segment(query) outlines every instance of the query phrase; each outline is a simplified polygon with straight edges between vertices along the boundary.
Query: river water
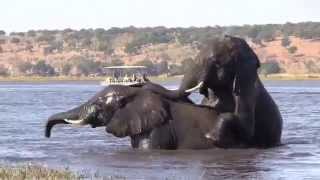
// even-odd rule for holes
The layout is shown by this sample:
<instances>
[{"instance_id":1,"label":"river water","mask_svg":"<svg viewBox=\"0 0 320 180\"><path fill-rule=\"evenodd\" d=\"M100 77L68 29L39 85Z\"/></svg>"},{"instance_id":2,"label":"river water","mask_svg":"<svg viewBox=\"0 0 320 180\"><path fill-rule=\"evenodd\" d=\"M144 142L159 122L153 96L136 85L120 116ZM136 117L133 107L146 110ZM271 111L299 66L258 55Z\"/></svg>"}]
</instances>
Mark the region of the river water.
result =
<instances>
[{"instance_id":1,"label":"river water","mask_svg":"<svg viewBox=\"0 0 320 180\"><path fill-rule=\"evenodd\" d=\"M279 147L268 149L233 149L185 150L170 151L162 150L154 150L144 151L131 149L128 138L119 139L105 133L104 128L74 127L66 125L58 125L53 128L52 137L48 139L44 137L44 128L47 118L52 114L69 109L85 101L102 88L99 84L89 83L68 83L30 84L0 83L0 164L20 164L33 163L56 168L68 168L74 171L89 174L109 176L131 179L223 179L296 179L320 179L320 81L264 81L265 85L279 106L284 122L282 141L284 145ZM163 84L169 88L176 87L177 83ZM201 98L196 93L192 98L197 101Z\"/></svg>"}]
</instances>

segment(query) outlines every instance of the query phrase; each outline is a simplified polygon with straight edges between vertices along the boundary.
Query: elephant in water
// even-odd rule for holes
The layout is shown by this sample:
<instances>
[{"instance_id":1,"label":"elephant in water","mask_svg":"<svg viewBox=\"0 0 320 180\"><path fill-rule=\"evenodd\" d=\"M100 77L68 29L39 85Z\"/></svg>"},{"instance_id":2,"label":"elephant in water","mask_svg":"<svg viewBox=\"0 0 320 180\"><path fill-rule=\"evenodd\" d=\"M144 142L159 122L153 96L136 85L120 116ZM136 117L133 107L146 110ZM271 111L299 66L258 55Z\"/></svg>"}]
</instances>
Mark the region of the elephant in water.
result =
<instances>
[{"instance_id":1,"label":"elephant in water","mask_svg":"<svg viewBox=\"0 0 320 180\"><path fill-rule=\"evenodd\" d=\"M175 100L162 94L166 89L159 85L151 83L148 83L143 86L134 87L115 85L107 87L83 104L70 110L52 115L48 120L46 126L45 136L50 137L52 127L57 124L67 124L90 125L93 127L105 126L107 132L112 134L117 137L125 137L129 136L131 139L131 144L133 148L163 149L205 149L220 146L213 140L204 136L213 129L219 129L221 119L213 108L194 104L189 100L184 98ZM239 147L244 145L234 137L232 133L226 132L223 137L219 137L224 142L228 142L228 147ZM219 131L216 131L215 136L220 136ZM153 92L156 88L158 93Z\"/></svg>"},{"instance_id":2,"label":"elephant in water","mask_svg":"<svg viewBox=\"0 0 320 180\"><path fill-rule=\"evenodd\" d=\"M223 36L209 41L200 51L193 64L184 76L181 84L178 90L165 92L166 94L174 99L179 99L188 88L196 87L200 88L200 93L205 96L202 102L203 105L212 106L217 112L223 116L224 120L221 126L226 129L226 133L230 128L239 139L247 144L263 147L272 147L280 144L282 131L282 118L278 107L264 87L258 76L257 70L260 65L258 58L248 44L243 39L230 36ZM207 138L212 138L217 129L213 129L212 132L207 134ZM224 116L223 113L233 113L233 116ZM220 133L224 133L224 129L219 129Z\"/></svg>"}]
</instances>

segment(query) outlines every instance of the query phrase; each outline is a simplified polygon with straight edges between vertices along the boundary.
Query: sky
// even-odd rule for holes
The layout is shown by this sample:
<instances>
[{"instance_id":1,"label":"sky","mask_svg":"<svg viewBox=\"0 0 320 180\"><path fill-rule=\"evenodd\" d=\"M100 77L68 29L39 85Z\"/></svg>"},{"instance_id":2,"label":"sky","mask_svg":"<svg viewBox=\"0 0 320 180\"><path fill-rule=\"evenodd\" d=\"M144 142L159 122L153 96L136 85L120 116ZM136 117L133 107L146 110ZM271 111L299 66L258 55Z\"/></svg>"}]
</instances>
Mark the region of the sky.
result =
<instances>
[{"instance_id":1,"label":"sky","mask_svg":"<svg viewBox=\"0 0 320 180\"><path fill-rule=\"evenodd\" d=\"M259 24L312 21L320 23L320 0L156 0L54 0L1 0L0 11L0 30L4 30L7 32L13 32L44 29L50 29L48 30L70 28L78 30L84 28L98 28L125 27L132 25L138 27L152 27L156 26L177 27L187 27L194 26L199 27L221 25L219 26L230 25Z\"/></svg>"}]
</instances>

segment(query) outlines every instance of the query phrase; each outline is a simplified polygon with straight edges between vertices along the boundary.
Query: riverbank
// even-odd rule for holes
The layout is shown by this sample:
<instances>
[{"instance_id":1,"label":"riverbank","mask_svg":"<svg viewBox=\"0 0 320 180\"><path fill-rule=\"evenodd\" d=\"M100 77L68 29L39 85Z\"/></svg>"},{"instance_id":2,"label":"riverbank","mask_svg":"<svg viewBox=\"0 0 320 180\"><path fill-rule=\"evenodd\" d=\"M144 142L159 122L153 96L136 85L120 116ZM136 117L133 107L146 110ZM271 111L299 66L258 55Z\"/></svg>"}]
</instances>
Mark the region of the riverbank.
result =
<instances>
[{"instance_id":1,"label":"riverbank","mask_svg":"<svg viewBox=\"0 0 320 180\"><path fill-rule=\"evenodd\" d=\"M22 179L20 180L27 179L48 179L52 180L59 179L69 180L88 179L126 179L125 177L119 176L108 176L102 175L98 172L91 172L84 170L81 172L74 172L72 171L67 168L63 169L53 169L42 166L36 165L28 165L14 166L10 166L0 165L0 179Z\"/></svg>"},{"instance_id":2,"label":"riverbank","mask_svg":"<svg viewBox=\"0 0 320 180\"><path fill-rule=\"evenodd\" d=\"M263 80L320 80L320 74L289 74L283 73L280 73L276 74L260 75L258 76Z\"/></svg>"},{"instance_id":3,"label":"riverbank","mask_svg":"<svg viewBox=\"0 0 320 180\"><path fill-rule=\"evenodd\" d=\"M44 167L38 166L26 165L24 166L12 166L14 167L4 166L0 167L0 179L79 179L82 177L74 173L66 169L67 170L59 170L49 169Z\"/></svg>"},{"instance_id":4,"label":"riverbank","mask_svg":"<svg viewBox=\"0 0 320 180\"><path fill-rule=\"evenodd\" d=\"M0 82L32 82L36 83L55 82L75 82L73 81L91 82L98 83L99 81L103 81L106 77L101 76L99 77L83 77L61 76L54 76L50 77L36 76L11 76L7 77L0 77ZM259 75L259 77L263 80L320 80L320 74L288 74L282 73L280 74ZM179 76L157 76L149 77L150 80L157 82L172 82L176 81L181 80L183 76L181 75Z\"/></svg>"},{"instance_id":5,"label":"riverbank","mask_svg":"<svg viewBox=\"0 0 320 180\"><path fill-rule=\"evenodd\" d=\"M106 79L107 78L102 76L96 77L82 77L62 76L53 76L49 77L39 76L10 76L6 77L0 77L0 82L33 82L37 83L54 82L72 82L76 81L89 82L97 82L97 83ZM152 81L159 82L164 82L176 81L182 79L183 76L172 76L168 77L164 76L154 76L148 78Z\"/></svg>"}]
</instances>

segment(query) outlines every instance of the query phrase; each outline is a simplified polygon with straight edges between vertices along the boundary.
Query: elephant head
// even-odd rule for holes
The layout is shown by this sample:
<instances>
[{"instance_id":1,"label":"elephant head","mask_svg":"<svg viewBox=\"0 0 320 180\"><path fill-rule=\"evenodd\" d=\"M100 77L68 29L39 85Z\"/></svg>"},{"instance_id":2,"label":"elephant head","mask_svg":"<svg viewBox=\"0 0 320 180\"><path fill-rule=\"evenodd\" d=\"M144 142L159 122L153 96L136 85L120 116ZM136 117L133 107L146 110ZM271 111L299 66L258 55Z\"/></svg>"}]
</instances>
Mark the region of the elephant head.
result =
<instances>
[{"instance_id":1,"label":"elephant head","mask_svg":"<svg viewBox=\"0 0 320 180\"><path fill-rule=\"evenodd\" d=\"M245 93L254 83L257 77L257 69L260 65L259 61L256 55L246 42L244 39L228 36L224 36L217 38L208 41L205 46L201 49L195 60L194 66L190 67L190 70L185 74L179 89L180 91L184 91L193 87L200 86L201 84L200 92L206 96L208 96L208 87L214 91L221 89L225 90L227 89L237 94L241 92Z\"/></svg>"},{"instance_id":2,"label":"elephant head","mask_svg":"<svg viewBox=\"0 0 320 180\"><path fill-rule=\"evenodd\" d=\"M75 108L65 112L55 114L50 117L47 122L45 136L50 138L50 133L53 126L57 124L67 124L90 125L93 127L106 126L106 131L118 137L133 136L144 134L156 127L164 123L167 119L167 113L165 103L160 98L160 97L140 87L132 87L116 85L107 87L98 93L87 102Z\"/></svg>"}]
</instances>

